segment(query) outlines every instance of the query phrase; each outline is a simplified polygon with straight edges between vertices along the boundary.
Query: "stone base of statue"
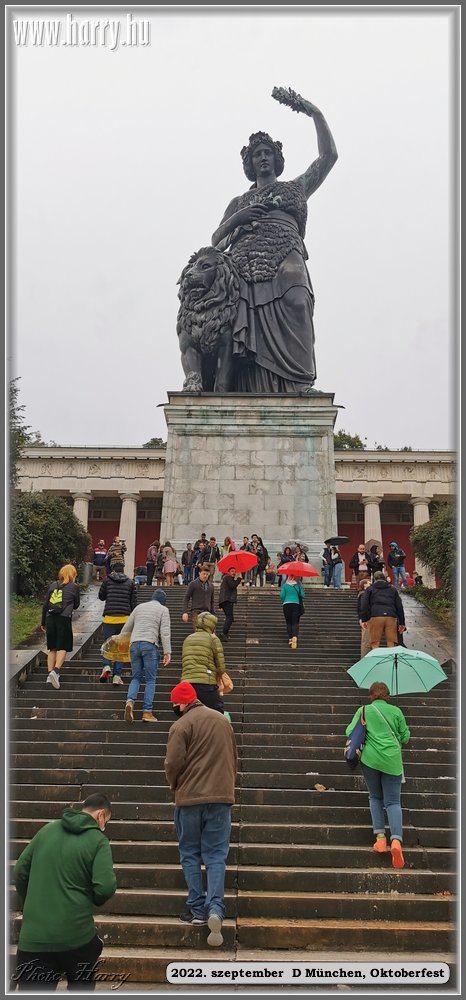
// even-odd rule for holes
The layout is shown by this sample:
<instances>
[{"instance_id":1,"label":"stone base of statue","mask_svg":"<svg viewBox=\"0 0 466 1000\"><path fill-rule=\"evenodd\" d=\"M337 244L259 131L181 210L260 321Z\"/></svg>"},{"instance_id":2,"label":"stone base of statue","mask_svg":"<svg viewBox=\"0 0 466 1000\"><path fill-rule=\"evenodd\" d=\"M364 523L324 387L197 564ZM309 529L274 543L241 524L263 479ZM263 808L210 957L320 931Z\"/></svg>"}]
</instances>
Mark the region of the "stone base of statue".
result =
<instances>
[{"instance_id":1,"label":"stone base of statue","mask_svg":"<svg viewBox=\"0 0 466 1000\"><path fill-rule=\"evenodd\" d=\"M337 533L337 525L333 430L338 409L333 402L333 394L316 391L309 395L291 394L223 394L174 392L168 394L169 402L164 407L168 431L164 493L160 537L162 542L170 540L180 556L188 541L194 543L203 530L221 544L227 535L240 545L244 536L255 532L262 537L270 555L275 555L285 543L296 539L309 546L308 557L320 574L322 564L319 555L324 539Z\"/></svg>"}]
</instances>

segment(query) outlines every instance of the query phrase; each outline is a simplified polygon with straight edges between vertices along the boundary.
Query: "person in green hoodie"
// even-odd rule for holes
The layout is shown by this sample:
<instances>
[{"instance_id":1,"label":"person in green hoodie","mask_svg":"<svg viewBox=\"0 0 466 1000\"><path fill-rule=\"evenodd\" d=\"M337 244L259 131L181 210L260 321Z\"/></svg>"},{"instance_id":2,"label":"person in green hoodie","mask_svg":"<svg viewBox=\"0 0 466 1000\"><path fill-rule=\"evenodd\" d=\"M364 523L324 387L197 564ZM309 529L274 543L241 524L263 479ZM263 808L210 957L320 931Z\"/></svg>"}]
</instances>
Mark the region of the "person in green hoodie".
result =
<instances>
[{"instance_id":1,"label":"person in green hoodie","mask_svg":"<svg viewBox=\"0 0 466 1000\"><path fill-rule=\"evenodd\" d=\"M65 808L61 819L44 825L21 854L15 865L14 878L17 891L22 900L23 914L16 959L16 968L12 979L23 992L55 991L62 975L67 976L68 990L91 991L95 990L95 966L104 945L96 933L93 917L94 906L100 906L113 896L117 887L110 844L104 832L111 815L111 804L105 795L97 793L89 796L79 808Z\"/></svg>"},{"instance_id":2,"label":"person in green hoodie","mask_svg":"<svg viewBox=\"0 0 466 1000\"><path fill-rule=\"evenodd\" d=\"M397 707L389 704L390 693L386 684L379 681L372 684L369 690L369 705L364 706L364 718L366 725L366 737L361 754L362 771L369 794L369 803L374 833L376 837L373 848L378 854L388 852L385 830L384 808L387 814L390 831L392 866L399 869L404 867L401 799L401 784L404 779L401 746L407 743L410 737L410 732L402 711ZM350 736L360 717L361 707L359 707L346 730L346 736Z\"/></svg>"}]
</instances>

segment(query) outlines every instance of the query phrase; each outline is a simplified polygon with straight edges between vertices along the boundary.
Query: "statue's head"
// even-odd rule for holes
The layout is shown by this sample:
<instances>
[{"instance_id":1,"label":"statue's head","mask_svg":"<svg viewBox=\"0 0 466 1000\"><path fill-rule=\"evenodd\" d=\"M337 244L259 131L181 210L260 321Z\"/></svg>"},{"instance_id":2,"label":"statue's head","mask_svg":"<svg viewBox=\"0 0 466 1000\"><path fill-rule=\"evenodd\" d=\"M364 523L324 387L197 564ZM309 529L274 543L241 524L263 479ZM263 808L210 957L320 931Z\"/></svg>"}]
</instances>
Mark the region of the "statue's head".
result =
<instances>
[{"instance_id":1,"label":"statue's head","mask_svg":"<svg viewBox=\"0 0 466 1000\"><path fill-rule=\"evenodd\" d=\"M241 150L244 171L248 179L252 182L256 181L256 172L252 159L253 153L256 147L262 144L266 145L272 150L274 157L275 176L277 177L282 174L284 167L284 158L282 152L282 143L279 141L274 141L267 133L261 132L251 134L249 138L249 144Z\"/></svg>"}]
</instances>

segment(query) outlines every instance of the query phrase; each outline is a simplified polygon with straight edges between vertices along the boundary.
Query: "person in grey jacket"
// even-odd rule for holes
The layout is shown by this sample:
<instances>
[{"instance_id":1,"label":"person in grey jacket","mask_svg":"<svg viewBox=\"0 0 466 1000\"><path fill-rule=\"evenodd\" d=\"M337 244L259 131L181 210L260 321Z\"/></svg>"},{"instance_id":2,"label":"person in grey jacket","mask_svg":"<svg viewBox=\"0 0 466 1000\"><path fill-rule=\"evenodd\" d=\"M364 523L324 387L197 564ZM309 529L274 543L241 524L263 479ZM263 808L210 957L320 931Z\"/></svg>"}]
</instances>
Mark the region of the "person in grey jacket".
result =
<instances>
[{"instance_id":1,"label":"person in grey jacket","mask_svg":"<svg viewBox=\"0 0 466 1000\"><path fill-rule=\"evenodd\" d=\"M163 650L163 665L167 666L171 659L171 640L170 617L166 604L166 593L160 587L154 591L151 601L138 605L132 612L122 629L122 633L131 632L130 653L132 672L132 679L129 686L124 717L126 722L134 722L133 706L138 694L144 669L145 679L145 688L143 702L142 721L148 723L158 722L152 711L155 694L156 675L160 659L160 644Z\"/></svg>"}]
</instances>

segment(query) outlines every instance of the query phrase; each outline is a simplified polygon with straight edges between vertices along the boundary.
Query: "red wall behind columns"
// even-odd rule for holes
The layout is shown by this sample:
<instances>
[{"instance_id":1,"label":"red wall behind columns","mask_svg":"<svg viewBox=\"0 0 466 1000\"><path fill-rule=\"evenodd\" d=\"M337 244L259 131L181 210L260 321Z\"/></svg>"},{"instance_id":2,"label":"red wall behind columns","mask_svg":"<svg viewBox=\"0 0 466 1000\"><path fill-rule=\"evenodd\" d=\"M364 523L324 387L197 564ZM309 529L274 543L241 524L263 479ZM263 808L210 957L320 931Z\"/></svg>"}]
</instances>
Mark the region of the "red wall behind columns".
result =
<instances>
[{"instance_id":1,"label":"red wall behind columns","mask_svg":"<svg viewBox=\"0 0 466 1000\"><path fill-rule=\"evenodd\" d=\"M414 556L409 538L412 525L406 524L382 524L382 544L385 561L387 563L389 544L393 540L406 552L405 568L412 574L414 567ZM349 536L349 542L341 546L340 550L346 565L346 582L351 582L351 572L348 565L352 555L356 552L358 545L364 541L364 527L362 522L346 524L342 522L338 524L338 534Z\"/></svg>"},{"instance_id":2,"label":"red wall behind columns","mask_svg":"<svg viewBox=\"0 0 466 1000\"><path fill-rule=\"evenodd\" d=\"M113 521L109 520L93 520L89 519L88 526L88 531L92 538L92 550L97 546L100 539L103 538L108 549L112 542L114 537L119 533L119 519Z\"/></svg>"},{"instance_id":3,"label":"red wall behind columns","mask_svg":"<svg viewBox=\"0 0 466 1000\"><path fill-rule=\"evenodd\" d=\"M137 521L136 545L135 552L135 566L140 565L146 565L146 560L147 550L149 546L154 540L158 540L160 535L160 521L144 521Z\"/></svg>"},{"instance_id":4,"label":"red wall behind columns","mask_svg":"<svg viewBox=\"0 0 466 1000\"><path fill-rule=\"evenodd\" d=\"M143 564L146 565L146 556L148 547L153 540L159 538L160 528L160 521L138 521L136 531L135 566ZM91 562L92 560L92 551L97 545L100 538L104 538L107 548L108 548L116 535L119 533L120 520L90 520L88 524L88 530L91 535L92 539ZM125 572L132 578L134 567L125 565Z\"/></svg>"}]
</instances>

